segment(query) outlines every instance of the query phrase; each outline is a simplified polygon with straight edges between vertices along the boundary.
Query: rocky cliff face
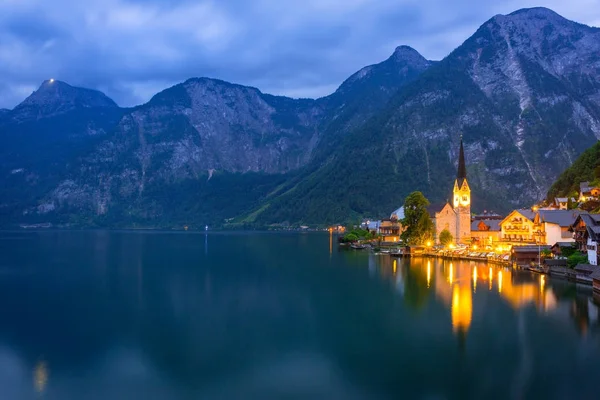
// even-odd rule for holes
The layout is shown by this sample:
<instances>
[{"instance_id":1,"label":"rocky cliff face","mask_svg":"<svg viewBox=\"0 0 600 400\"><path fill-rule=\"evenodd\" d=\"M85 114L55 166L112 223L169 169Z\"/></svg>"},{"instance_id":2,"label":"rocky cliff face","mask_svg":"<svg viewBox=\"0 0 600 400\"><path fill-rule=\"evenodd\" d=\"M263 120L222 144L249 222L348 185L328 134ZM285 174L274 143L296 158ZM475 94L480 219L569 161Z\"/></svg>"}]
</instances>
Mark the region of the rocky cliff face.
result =
<instances>
[{"instance_id":1,"label":"rocky cliff face","mask_svg":"<svg viewBox=\"0 0 600 400\"><path fill-rule=\"evenodd\" d=\"M438 64L434 65L400 91L378 116L347 136L322 167L298 187L274 201L261 217L267 222L299 219L312 222L327 217L330 223L353 214L384 215L397 207L411 190L421 190L434 201L446 200L450 194L456 162L459 137L463 133L471 187L474 191L474 209L481 211L490 207L502 212L541 199L558 174L568 166L577 155L600 138L599 81L600 30L571 22L546 9L528 9L490 19L468 40ZM316 193L328 203L324 208L337 211L327 215L309 206ZM341 184L349 190L337 189Z\"/></svg>"},{"instance_id":2,"label":"rocky cliff face","mask_svg":"<svg viewBox=\"0 0 600 400\"><path fill-rule=\"evenodd\" d=\"M78 153L71 160L62 160L68 169L52 175L63 179L50 181L54 185L44 196L38 194L24 211L26 215L42 218L70 215L85 223L98 218L109 218L109 224L119 219L137 218L140 222L156 219L166 222L175 217L172 213L173 204L167 204L165 193L171 193L187 210L198 201L202 203L195 213L212 222L235 216L260 204L260 198L285 185L286 179L313 161L316 148L325 148L329 130L339 134L350 129L380 109L394 92L429 67L430 63L410 48L400 47L388 60L357 73L343 84L333 95L317 100L289 98L264 94L257 89L206 78L194 78L155 95L148 103L130 110L121 110L110 100L95 92L71 87L60 82L44 82L39 90L10 113L14 126L9 129L11 137L29 123L43 118L44 130L52 130L49 121L69 117L93 110L94 116L113 108L120 112L110 129L97 130L71 123L69 139L97 134L95 139L84 141L93 149ZM22 162L6 163L5 175L14 170L30 171ZM225 202L231 203L234 195L237 206L223 214L213 211ZM194 220L188 216L180 215L181 221ZM79 119L89 122L96 121L89 117ZM18 198L25 198L29 187ZM338 121L343 123L334 129Z\"/></svg>"}]
</instances>

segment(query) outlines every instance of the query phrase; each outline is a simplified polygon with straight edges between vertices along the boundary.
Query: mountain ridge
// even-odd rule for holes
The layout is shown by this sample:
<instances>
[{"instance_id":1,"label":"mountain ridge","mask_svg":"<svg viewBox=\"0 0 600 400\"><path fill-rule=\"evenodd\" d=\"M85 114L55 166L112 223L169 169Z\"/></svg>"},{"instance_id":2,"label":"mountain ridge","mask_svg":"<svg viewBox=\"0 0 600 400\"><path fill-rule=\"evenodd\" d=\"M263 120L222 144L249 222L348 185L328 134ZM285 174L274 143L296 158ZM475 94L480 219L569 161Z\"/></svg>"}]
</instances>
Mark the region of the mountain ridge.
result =
<instances>
[{"instance_id":1,"label":"mountain ridge","mask_svg":"<svg viewBox=\"0 0 600 400\"><path fill-rule=\"evenodd\" d=\"M128 109L114 108L112 128L97 130L97 135L83 135L89 128L85 121L71 128L79 132L61 136L68 145L77 137L83 148L59 158L66 165L49 170L44 189L31 183L47 175L22 166L19 159L10 158L0 162L0 179L8 179L19 192L19 201L7 202L7 192L0 191L0 221L49 220L80 226L130 226L137 223L156 226L233 222L255 225L340 222L362 216L384 216L399 206L410 191L421 190L435 202L448 198L455 170L459 133L463 133L474 208L504 210L529 204L543 197L550 183L572 160L600 137L600 30L569 21L546 9L529 9L491 18L442 61L429 61L409 46L398 46L385 61L362 68L343 82L333 94L316 99L296 99L262 93L259 89L210 78L192 78L157 93L147 103ZM95 125L103 120L96 107L75 107L46 119L68 124L70 116L85 112ZM23 169L27 172L11 175L10 171ZM45 118L31 129L43 126Z\"/></svg>"}]
</instances>

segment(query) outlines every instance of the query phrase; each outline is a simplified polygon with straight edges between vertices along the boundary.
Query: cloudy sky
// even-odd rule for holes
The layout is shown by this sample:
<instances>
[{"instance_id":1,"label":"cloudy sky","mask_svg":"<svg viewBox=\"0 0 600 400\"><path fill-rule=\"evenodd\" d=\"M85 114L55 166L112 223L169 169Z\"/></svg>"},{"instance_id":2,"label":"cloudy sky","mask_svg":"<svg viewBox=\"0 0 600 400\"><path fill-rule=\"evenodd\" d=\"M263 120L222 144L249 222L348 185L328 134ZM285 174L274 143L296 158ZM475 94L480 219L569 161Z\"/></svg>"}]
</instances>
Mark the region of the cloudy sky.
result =
<instances>
[{"instance_id":1,"label":"cloudy sky","mask_svg":"<svg viewBox=\"0 0 600 400\"><path fill-rule=\"evenodd\" d=\"M264 92L299 97L317 97L331 93L347 77L362 67L385 60L399 44L411 45L429 59L441 59L459 45L490 17L526 7L545 6L572 20L600 27L600 0L519 0L213 0L0 0L0 107L12 108L38 87L44 79L56 78L74 85L100 89L124 107L143 103L158 91L191 77L206 76L257 87Z\"/></svg>"}]
</instances>

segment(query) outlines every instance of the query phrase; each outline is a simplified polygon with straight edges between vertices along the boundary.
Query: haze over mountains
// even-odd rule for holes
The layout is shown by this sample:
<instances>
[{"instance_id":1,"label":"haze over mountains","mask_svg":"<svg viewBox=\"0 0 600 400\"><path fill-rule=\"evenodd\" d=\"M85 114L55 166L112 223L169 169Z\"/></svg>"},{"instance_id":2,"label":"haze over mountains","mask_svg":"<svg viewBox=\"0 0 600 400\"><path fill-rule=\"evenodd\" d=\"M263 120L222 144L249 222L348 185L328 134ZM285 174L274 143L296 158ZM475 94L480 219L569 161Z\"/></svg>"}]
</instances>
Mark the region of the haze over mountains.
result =
<instances>
[{"instance_id":1,"label":"haze over mountains","mask_svg":"<svg viewBox=\"0 0 600 400\"><path fill-rule=\"evenodd\" d=\"M0 225L41 222L79 226L172 226L232 223L262 225L276 223L332 223L363 215L383 217L399 206L411 190L421 190L434 201L444 201L450 193L459 138L463 135L475 210L505 211L541 199L556 177L600 137L600 30L566 20L549 9L535 8L493 17L441 62L428 61L410 47L401 46L385 61L359 70L329 96L314 100L271 96L253 88L207 78L193 78L156 94L148 103L129 109L120 108L101 92L72 87L62 81L47 82L13 110L0 110Z\"/></svg>"}]
</instances>

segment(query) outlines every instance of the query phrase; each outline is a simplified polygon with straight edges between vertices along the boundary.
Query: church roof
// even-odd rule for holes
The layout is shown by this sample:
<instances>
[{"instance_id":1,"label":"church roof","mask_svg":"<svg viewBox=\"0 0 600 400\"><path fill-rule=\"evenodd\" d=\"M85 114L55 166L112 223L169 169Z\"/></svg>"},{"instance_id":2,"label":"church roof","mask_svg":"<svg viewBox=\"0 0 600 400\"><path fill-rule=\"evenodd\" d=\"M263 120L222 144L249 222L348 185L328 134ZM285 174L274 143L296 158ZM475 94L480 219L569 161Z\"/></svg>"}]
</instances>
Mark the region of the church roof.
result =
<instances>
[{"instance_id":1,"label":"church roof","mask_svg":"<svg viewBox=\"0 0 600 400\"><path fill-rule=\"evenodd\" d=\"M462 137L461 137L459 154L459 158L457 176L457 181L459 186L461 186L462 185L464 180L466 180L466 166L465 161L463 144Z\"/></svg>"}]
</instances>

